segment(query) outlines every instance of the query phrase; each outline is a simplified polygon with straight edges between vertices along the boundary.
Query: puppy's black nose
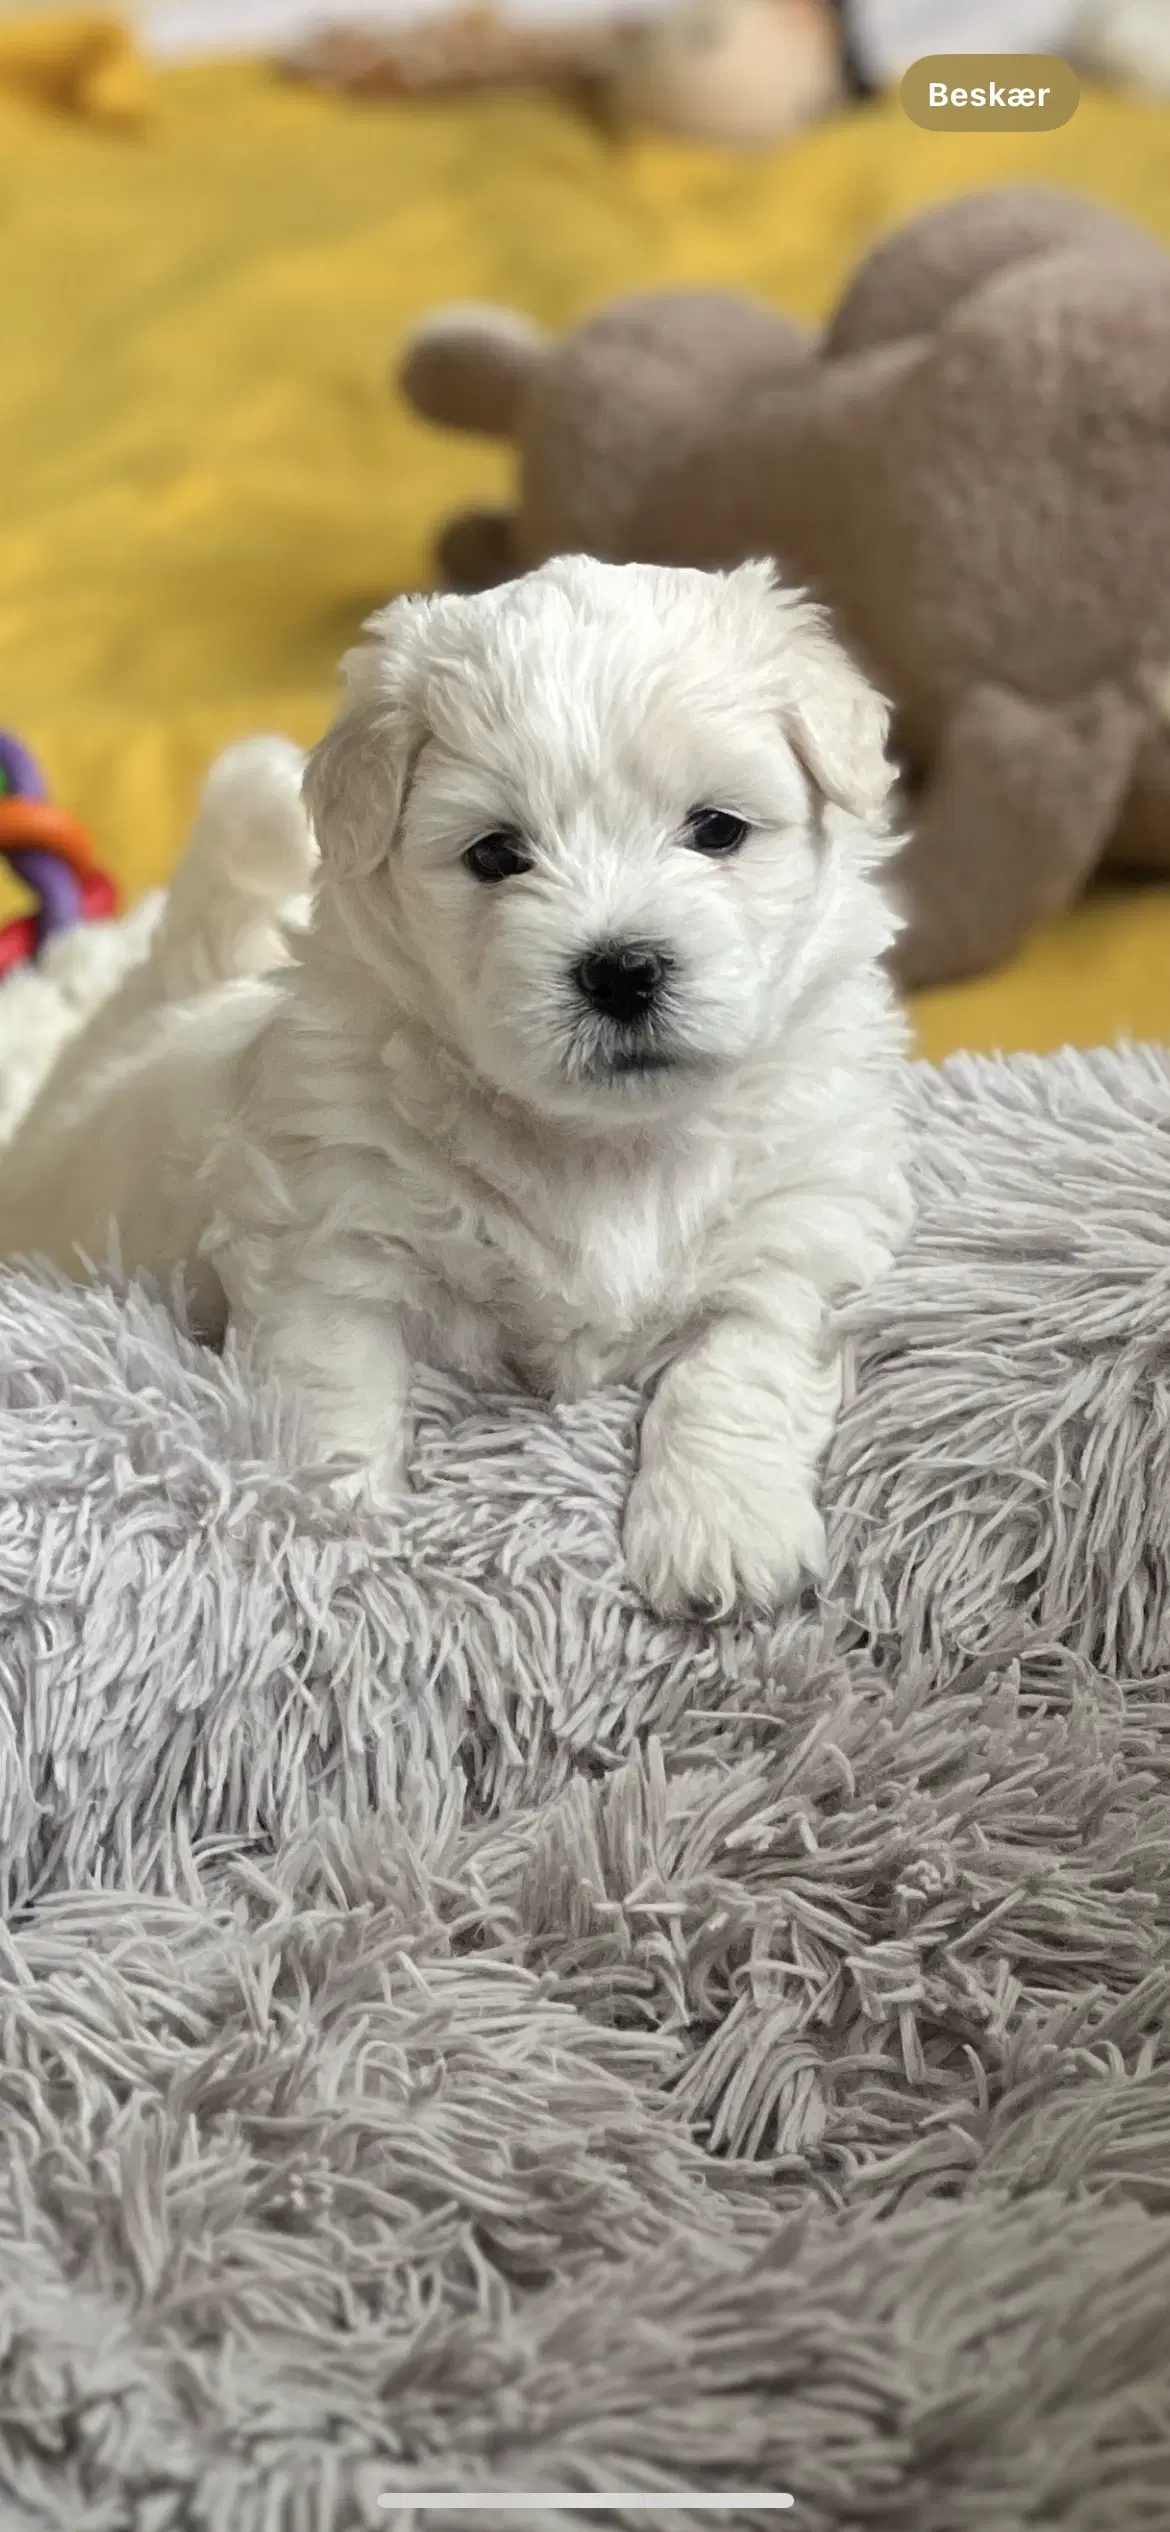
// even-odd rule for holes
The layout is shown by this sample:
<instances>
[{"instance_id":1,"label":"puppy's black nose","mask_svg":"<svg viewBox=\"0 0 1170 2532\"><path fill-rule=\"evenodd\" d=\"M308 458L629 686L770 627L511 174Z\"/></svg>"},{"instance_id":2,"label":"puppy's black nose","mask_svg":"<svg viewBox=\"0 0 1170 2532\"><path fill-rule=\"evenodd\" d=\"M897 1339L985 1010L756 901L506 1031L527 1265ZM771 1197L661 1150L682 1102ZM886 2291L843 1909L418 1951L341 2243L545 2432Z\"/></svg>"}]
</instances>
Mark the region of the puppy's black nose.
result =
<instances>
[{"instance_id":1,"label":"puppy's black nose","mask_svg":"<svg viewBox=\"0 0 1170 2532\"><path fill-rule=\"evenodd\" d=\"M583 996L599 1014L622 1025L635 1024L647 1015L659 992L668 967L665 958L648 943L605 943L583 955L574 969L575 980Z\"/></svg>"}]
</instances>

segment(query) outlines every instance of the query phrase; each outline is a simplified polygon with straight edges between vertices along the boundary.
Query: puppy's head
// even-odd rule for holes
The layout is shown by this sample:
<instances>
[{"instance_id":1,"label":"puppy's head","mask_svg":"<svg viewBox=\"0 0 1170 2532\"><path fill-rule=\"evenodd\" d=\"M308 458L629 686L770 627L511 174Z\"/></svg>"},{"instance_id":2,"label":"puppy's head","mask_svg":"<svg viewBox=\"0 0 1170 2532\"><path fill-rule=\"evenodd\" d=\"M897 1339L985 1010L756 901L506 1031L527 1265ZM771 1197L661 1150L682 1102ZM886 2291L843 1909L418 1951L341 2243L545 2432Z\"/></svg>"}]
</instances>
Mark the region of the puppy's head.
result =
<instances>
[{"instance_id":1,"label":"puppy's head","mask_svg":"<svg viewBox=\"0 0 1170 2532\"><path fill-rule=\"evenodd\" d=\"M689 1097L778 1037L796 998L827 973L885 943L867 874L884 855L885 709L806 600L777 588L770 567L753 563L727 574L603 564L571 556L483 596L400 601L371 623L367 645L348 659L349 706L312 758L305 789L330 885L340 893L352 940L392 987L404 960L423 982L430 1019L488 1083L550 1116L635 1117Z\"/></svg>"}]
</instances>

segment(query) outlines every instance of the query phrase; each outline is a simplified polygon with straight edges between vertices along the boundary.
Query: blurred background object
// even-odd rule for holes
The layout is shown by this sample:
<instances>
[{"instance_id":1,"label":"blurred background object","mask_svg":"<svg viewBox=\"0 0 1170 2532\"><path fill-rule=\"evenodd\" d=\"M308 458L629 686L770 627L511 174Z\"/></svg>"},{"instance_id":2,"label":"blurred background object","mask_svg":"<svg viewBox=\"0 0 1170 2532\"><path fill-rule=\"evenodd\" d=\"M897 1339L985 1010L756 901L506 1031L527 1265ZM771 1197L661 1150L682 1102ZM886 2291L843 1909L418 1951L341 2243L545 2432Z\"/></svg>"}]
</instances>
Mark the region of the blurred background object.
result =
<instances>
[{"instance_id":1,"label":"blurred background object","mask_svg":"<svg viewBox=\"0 0 1170 2532\"><path fill-rule=\"evenodd\" d=\"M734 149L768 148L845 100L846 80L840 24L829 0L674 0L674 5L630 19L588 19L573 13L537 25L476 6L398 25L357 22L321 27L284 57L290 72L337 92L362 96L449 95L486 88L549 86L583 90L604 121L615 129L656 129Z\"/></svg>"},{"instance_id":2,"label":"blurred background object","mask_svg":"<svg viewBox=\"0 0 1170 2532\"><path fill-rule=\"evenodd\" d=\"M1170 99L1170 0L1091 0L1078 16L1074 32L1077 57L1084 67L1137 92Z\"/></svg>"},{"instance_id":3,"label":"blurred background object","mask_svg":"<svg viewBox=\"0 0 1170 2532\"><path fill-rule=\"evenodd\" d=\"M196 59L280 53L331 29L385 34L391 42L406 29L441 23L467 13L462 0L139 0L135 21L142 39L158 62L174 63ZM500 0L499 10L483 11L515 29L590 29L600 16L595 0ZM671 6L673 0L644 0L646 12Z\"/></svg>"},{"instance_id":4,"label":"blurred background object","mask_svg":"<svg viewBox=\"0 0 1170 2532\"><path fill-rule=\"evenodd\" d=\"M654 128L734 148L769 147L844 101L845 80L839 24L827 0L682 0L674 9L615 30L608 101L619 126Z\"/></svg>"},{"instance_id":5,"label":"blurred background object","mask_svg":"<svg viewBox=\"0 0 1170 2532\"><path fill-rule=\"evenodd\" d=\"M1079 0L844 0L853 52L860 75L876 89L896 83L911 63L932 53L1060 51L1073 40Z\"/></svg>"}]
</instances>

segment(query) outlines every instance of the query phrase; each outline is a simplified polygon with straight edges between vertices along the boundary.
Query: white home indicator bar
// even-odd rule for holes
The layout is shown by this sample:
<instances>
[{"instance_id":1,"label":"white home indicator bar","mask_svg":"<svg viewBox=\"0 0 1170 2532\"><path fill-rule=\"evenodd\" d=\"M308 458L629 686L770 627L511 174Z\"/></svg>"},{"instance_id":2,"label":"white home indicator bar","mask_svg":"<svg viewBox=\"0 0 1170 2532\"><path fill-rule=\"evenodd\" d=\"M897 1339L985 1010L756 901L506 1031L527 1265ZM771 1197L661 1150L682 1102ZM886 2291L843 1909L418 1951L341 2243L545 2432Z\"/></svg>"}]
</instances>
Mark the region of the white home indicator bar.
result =
<instances>
[{"instance_id":1,"label":"white home indicator bar","mask_svg":"<svg viewBox=\"0 0 1170 2532\"><path fill-rule=\"evenodd\" d=\"M473 2492L389 2492L379 2496L378 2506L406 2513L425 2508L470 2511L488 2511L508 2507L527 2510L548 2509L579 2511L619 2508L629 2511L690 2511L744 2509L779 2511L794 2507L795 2497L783 2492L612 2491L543 2493L484 2490Z\"/></svg>"}]
</instances>

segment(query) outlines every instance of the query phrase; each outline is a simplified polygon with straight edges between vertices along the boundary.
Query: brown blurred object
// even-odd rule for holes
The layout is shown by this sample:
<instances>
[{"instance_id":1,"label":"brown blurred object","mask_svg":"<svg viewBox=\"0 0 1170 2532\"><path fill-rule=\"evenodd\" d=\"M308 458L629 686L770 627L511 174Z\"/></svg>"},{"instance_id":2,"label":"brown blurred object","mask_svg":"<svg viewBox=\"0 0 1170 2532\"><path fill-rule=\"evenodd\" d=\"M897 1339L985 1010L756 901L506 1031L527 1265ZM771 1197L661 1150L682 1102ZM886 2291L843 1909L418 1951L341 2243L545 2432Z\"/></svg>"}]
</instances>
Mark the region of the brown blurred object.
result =
<instances>
[{"instance_id":1,"label":"brown blurred object","mask_svg":"<svg viewBox=\"0 0 1170 2532\"><path fill-rule=\"evenodd\" d=\"M468 8L414 25L325 27L285 59L290 74L341 94L434 97L487 89L541 86L569 88L612 130L647 128L742 151L769 147L834 107L847 92L840 31L830 0L679 0L666 11L558 27L515 24L486 8Z\"/></svg>"},{"instance_id":2,"label":"brown blurred object","mask_svg":"<svg viewBox=\"0 0 1170 2532\"><path fill-rule=\"evenodd\" d=\"M370 96L432 96L485 88L564 84L595 73L611 38L609 27L536 27L503 21L491 8L474 7L401 28L356 25L325 27L286 56L283 66L291 75L340 93Z\"/></svg>"}]
</instances>

